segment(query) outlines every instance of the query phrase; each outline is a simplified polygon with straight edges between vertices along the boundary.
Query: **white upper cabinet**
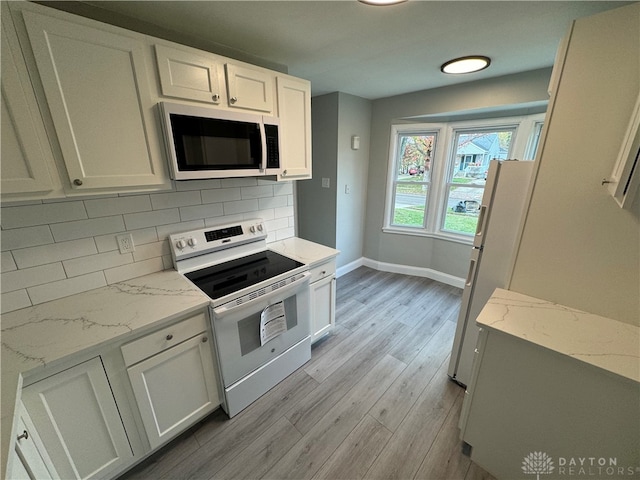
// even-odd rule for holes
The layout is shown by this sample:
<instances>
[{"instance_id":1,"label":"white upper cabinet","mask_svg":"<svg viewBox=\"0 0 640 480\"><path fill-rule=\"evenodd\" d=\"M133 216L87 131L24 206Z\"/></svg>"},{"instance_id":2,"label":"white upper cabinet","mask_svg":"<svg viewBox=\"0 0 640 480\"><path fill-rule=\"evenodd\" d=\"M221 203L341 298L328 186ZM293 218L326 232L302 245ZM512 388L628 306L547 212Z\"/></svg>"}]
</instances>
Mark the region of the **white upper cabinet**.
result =
<instances>
[{"instance_id":1,"label":"white upper cabinet","mask_svg":"<svg viewBox=\"0 0 640 480\"><path fill-rule=\"evenodd\" d=\"M281 163L282 173L279 179L290 180L308 179L312 176L311 121L311 91L310 82L305 80L287 76L277 76L278 115L280 120L280 127Z\"/></svg>"},{"instance_id":2,"label":"white upper cabinet","mask_svg":"<svg viewBox=\"0 0 640 480\"><path fill-rule=\"evenodd\" d=\"M53 156L35 98L10 17L3 4L2 20L1 77L1 130L2 134L1 151L1 187L3 196L7 197L11 194L40 194L44 197L58 187L49 169L50 166L55 169Z\"/></svg>"},{"instance_id":3,"label":"white upper cabinet","mask_svg":"<svg viewBox=\"0 0 640 480\"><path fill-rule=\"evenodd\" d=\"M79 191L101 189L148 187L169 187L167 168L162 154L160 138L148 81L144 42L137 37L107 31L82 24L69 22L24 9L22 13L30 42L69 178L71 189Z\"/></svg>"},{"instance_id":4,"label":"white upper cabinet","mask_svg":"<svg viewBox=\"0 0 640 480\"><path fill-rule=\"evenodd\" d=\"M187 99L217 105L223 100L225 93L222 89L225 83L219 81L219 76L223 68L222 64L218 64L210 57L173 48L163 45L155 44L155 52L162 95L172 97Z\"/></svg>"},{"instance_id":5,"label":"white upper cabinet","mask_svg":"<svg viewBox=\"0 0 640 480\"><path fill-rule=\"evenodd\" d=\"M241 109L249 109L269 113L273 112L273 76L267 72L255 69L243 67L235 64L225 63L228 97L228 103L230 107Z\"/></svg>"}]
</instances>

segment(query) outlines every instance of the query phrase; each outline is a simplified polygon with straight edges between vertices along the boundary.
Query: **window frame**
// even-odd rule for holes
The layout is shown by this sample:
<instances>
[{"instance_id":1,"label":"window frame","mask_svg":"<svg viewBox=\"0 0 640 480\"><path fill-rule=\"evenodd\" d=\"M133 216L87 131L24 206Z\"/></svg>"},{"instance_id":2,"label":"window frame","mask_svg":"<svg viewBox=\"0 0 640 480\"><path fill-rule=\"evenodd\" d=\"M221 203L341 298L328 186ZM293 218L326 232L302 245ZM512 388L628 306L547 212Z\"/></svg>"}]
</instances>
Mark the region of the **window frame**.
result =
<instances>
[{"instance_id":1,"label":"window frame","mask_svg":"<svg viewBox=\"0 0 640 480\"><path fill-rule=\"evenodd\" d=\"M522 116L494 118L465 121L455 121L444 123L399 123L391 125L391 130L386 185L385 205L382 232L387 233L438 238L462 244L472 244L474 235L466 235L444 230L444 220L446 212L448 178L455 163L455 139L457 134L468 131L509 129L513 131L508 157L524 160L533 160L530 153L535 152L536 140L536 128L545 121L545 113ZM399 139L402 134L432 134L436 135L429 187L426 200L425 213L422 227L401 226L392 224L395 204L397 155L399 146ZM538 142L540 137L538 129Z\"/></svg>"}]
</instances>

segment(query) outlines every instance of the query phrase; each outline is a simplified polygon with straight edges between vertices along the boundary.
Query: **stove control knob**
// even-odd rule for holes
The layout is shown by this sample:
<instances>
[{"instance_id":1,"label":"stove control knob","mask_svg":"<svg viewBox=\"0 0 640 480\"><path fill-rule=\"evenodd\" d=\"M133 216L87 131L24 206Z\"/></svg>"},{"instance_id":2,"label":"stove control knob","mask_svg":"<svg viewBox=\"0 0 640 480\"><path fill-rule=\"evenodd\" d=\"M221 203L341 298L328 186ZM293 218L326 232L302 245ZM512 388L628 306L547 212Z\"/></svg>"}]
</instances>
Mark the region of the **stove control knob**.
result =
<instances>
[{"instance_id":1,"label":"stove control knob","mask_svg":"<svg viewBox=\"0 0 640 480\"><path fill-rule=\"evenodd\" d=\"M197 244L197 239L193 237L192 237L188 239L188 245L192 247L195 247Z\"/></svg>"},{"instance_id":2,"label":"stove control knob","mask_svg":"<svg viewBox=\"0 0 640 480\"><path fill-rule=\"evenodd\" d=\"M256 229L256 227L252 225L251 227L250 225L250 231L251 233L255 233Z\"/></svg>"},{"instance_id":3,"label":"stove control knob","mask_svg":"<svg viewBox=\"0 0 640 480\"><path fill-rule=\"evenodd\" d=\"M186 242L183 240L178 240L176 243L176 247L181 250L185 248L186 246Z\"/></svg>"},{"instance_id":4,"label":"stove control knob","mask_svg":"<svg viewBox=\"0 0 640 480\"><path fill-rule=\"evenodd\" d=\"M258 225L257 227L259 231L263 231L263 227L262 224L258 224Z\"/></svg>"}]
</instances>

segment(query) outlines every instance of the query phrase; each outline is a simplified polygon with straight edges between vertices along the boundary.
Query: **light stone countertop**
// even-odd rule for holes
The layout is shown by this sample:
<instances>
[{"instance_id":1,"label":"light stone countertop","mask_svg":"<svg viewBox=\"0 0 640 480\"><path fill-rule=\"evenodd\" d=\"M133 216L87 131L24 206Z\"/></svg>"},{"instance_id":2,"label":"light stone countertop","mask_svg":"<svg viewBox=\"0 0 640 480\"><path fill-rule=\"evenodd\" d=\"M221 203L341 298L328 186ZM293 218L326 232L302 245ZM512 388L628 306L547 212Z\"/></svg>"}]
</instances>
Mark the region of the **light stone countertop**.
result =
<instances>
[{"instance_id":1,"label":"light stone countertop","mask_svg":"<svg viewBox=\"0 0 640 480\"><path fill-rule=\"evenodd\" d=\"M1 332L2 345L1 350L1 472L5 473L13 429L16 405L24 378L35 375L41 376L49 369L52 375L76 353L98 351L100 348L132 334L143 334L159 328L164 324L203 309L209 304L210 299L194 285L174 270L167 270L121 282L2 315ZM294 237L268 244L267 248L292 258L312 267L338 255L340 251L309 241Z\"/></svg>"},{"instance_id":2,"label":"light stone countertop","mask_svg":"<svg viewBox=\"0 0 640 480\"><path fill-rule=\"evenodd\" d=\"M276 252L282 254L307 265L312 268L318 264L335 257L340 253L340 251L314 242L295 237L292 237L287 239L268 244L267 247Z\"/></svg>"},{"instance_id":3,"label":"light stone countertop","mask_svg":"<svg viewBox=\"0 0 640 480\"><path fill-rule=\"evenodd\" d=\"M496 289L475 321L482 327L509 334L631 380L640 383L640 327L582 311L508 290Z\"/></svg>"}]
</instances>

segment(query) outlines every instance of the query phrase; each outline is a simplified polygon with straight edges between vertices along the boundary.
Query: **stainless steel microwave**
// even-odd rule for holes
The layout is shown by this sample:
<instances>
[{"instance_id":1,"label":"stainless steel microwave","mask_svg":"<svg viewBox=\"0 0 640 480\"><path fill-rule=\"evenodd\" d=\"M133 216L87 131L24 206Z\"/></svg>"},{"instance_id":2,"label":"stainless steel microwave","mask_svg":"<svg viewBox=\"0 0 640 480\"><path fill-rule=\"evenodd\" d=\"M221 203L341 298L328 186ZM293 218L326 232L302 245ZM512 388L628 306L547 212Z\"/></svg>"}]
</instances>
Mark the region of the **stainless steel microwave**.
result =
<instances>
[{"instance_id":1,"label":"stainless steel microwave","mask_svg":"<svg viewBox=\"0 0 640 480\"><path fill-rule=\"evenodd\" d=\"M162 102L158 105L161 113L172 179L179 180L273 175L280 174L279 120L272 117L176 103Z\"/></svg>"}]
</instances>

